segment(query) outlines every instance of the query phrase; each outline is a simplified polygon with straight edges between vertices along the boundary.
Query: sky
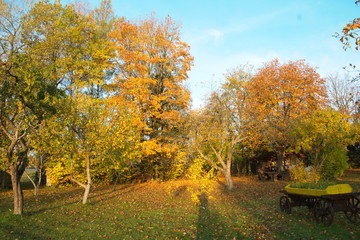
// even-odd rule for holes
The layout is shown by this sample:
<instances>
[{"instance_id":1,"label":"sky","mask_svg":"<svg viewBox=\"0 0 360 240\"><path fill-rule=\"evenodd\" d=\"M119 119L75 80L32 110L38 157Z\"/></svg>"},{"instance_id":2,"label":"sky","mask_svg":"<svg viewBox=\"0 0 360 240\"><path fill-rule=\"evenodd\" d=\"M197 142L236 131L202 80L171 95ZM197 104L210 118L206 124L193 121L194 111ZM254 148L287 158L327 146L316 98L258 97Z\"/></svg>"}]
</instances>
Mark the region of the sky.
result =
<instances>
[{"instance_id":1,"label":"sky","mask_svg":"<svg viewBox=\"0 0 360 240\"><path fill-rule=\"evenodd\" d=\"M122 16L130 20L144 19L152 13L161 19L169 15L182 26L182 40L191 46L191 53L194 58L194 64L185 85L191 91L193 102L193 108L198 108L204 105L205 100L209 93L217 89L224 80L224 74L239 65L250 64L257 68L261 67L264 63L277 58L283 63L300 59L305 59L308 64L317 69L318 73L324 78L332 74L344 72L344 67L350 64L360 65L359 58L360 53L352 49L345 51L338 39L334 37L335 32L340 32L344 26L355 18L360 17L360 6L355 5L355 0L256 0L252 1L248 0L112 0L113 8L117 16ZM100 0L88 0L91 8L98 7Z\"/></svg>"}]
</instances>

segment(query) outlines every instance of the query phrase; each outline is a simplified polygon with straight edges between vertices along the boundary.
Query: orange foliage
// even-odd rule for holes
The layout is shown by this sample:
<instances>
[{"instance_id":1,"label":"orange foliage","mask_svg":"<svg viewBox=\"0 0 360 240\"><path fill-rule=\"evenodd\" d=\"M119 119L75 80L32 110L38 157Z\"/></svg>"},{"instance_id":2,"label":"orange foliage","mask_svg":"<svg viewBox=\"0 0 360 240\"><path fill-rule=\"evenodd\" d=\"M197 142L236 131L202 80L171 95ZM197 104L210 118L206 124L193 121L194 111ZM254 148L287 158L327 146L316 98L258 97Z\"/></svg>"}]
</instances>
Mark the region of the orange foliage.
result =
<instances>
[{"instance_id":1,"label":"orange foliage","mask_svg":"<svg viewBox=\"0 0 360 240\"><path fill-rule=\"evenodd\" d=\"M154 158L158 158L158 154L169 155L169 152L176 140L175 131L182 125L184 112L185 113L190 101L190 93L182 84L187 78L187 73L192 65L193 59L189 52L189 46L180 40L180 34L179 27L169 16L161 21L152 16L147 19L137 22L133 22L122 20L117 21L113 30L110 34L117 54L118 74L113 86L117 90L115 94L122 95L129 103L129 107L135 108L138 112L144 124L143 133L144 141L151 141L151 143L143 144L146 155L150 153L154 153ZM149 149L151 145L153 149Z\"/></svg>"},{"instance_id":2,"label":"orange foliage","mask_svg":"<svg viewBox=\"0 0 360 240\"><path fill-rule=\"evenodd\" d=\"M360 40L360 36L359 38L358 34L360 27L360 18L355 18L353 21L347 24L346 25L343 29L342 31L343 35L340 36L337 32L336 35L336 36L340 38L340 40L344 45L344 49L350 48L352 46L351 45L350 41L353 40L355 44L355 49L358 50L359 50ZM354 2L358 5L360 2L360 1L358 1Z\"/></svg>"},{"instance_id":3,"label":"orange foliage","mask_svg":"<svg viewBox=\"0 0 360 240\"><path fill-rule=\"evenodd\" d=\"M298 118L308 114L309 112L326 103L325 82L316 71L302 60L281 64L277 59L265 64L258 72L255 76L253 81L249 82L250 99L255 100L250 102L251 108L259 117L264 118L271 116L276 119L276 122L287 122Z\"/></svg>"},{"instance_id":4,"label":"orange foliage","mask_svg":"<svg viewBox=\"0 0 360 240\"><path fill-rule=\"evenodd\" d=\"M289 126L293 121L303 117L318 108L326 105L326 101L325 82L315 70L315 69L306 64L304 60L299 60L282 64L276 59L265 64L255 75L252 81L247 84L248 98L248 112L253 119L256 119L256 129L261 128L261 132L265 141L271 146L273 150L282 151L277 154L283 154L286 148L290 146L288 135Z\"/></svg>"}]
</instances>

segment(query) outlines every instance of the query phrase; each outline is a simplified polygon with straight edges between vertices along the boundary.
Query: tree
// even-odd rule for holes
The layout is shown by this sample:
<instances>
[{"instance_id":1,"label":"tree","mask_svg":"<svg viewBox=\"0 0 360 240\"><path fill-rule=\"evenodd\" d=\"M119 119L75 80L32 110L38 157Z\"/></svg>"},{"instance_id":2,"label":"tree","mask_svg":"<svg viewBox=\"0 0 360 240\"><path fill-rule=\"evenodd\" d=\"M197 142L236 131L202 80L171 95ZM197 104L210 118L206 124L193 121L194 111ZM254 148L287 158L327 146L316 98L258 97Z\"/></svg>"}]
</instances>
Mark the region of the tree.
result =
<instances>
[{"instance_id":1,"label":"tree","mask_svg":"<svg viewBox=\"0 0 360 240\"><path fill-rule=\"evenodd\" d=\"M0 58L0 127L3 137L1 141L0 152L1 163L11 176L14 199L14 214L22 214L23 210L23 194L20 182L20 179L28 163L28 154L30 150L30 145L29 136L41 121L49 114L54 112L51 102L58 94L52 82L45 81L42 69L31 61L31 57L27 51L22 36L24 25L23 17L24 12L18 9L10 3L2 1L0 3L0 32L1 36L0 43L1 47Z\"/></svg>"},{"instance_id":2,"label":"tree","mask_svg":"<svg viewBox=\"0 0 360 240\"><path fill-rule=\"evenodd\" d=\"M348 160L346 147L349 145L354 143L354 138L348 116L336 111L329 109L325 110L318 110L313 112L309 115L298 120L294 125L293 131L295 139L297 140L296 147L297 151L301 149L309 155L311 162L317 170L321 173L321 177L326 179L341 176L343 172L348 166L347 162Z\"/></svg>"},{"instance_id":3,"label":"tree","mask_svg":"<svg viewBox=\"0 0 360 240\"><path fill-rule=\"evenodd\" d=\"M102 38L103 34L95 19L90 15L84 15L77 12L73 5L62 6L57 0L53 5L47 1L40 1L34 5L29 14L25 18L24 28L22 34L24 43L33 63L42 69L47 70L44 74L46 80L55 82L57 87L65 90L70 95L77 91L87 89L88 91L92 84L99 85L104 83L104 72L111 67L111 61L113 54L113 50L108 39Z\"/></svg>"},{"instance_id":4,"label":"tree","mask_svg":"<svg viewBox=\"0 0 360 240\"><path fill-rule=\"evenodd\" d=\"M358 50L359 48L360 42L360 38L358 35L358 34L360 27L360 18L355 18L353 21L347 24L346 25L342 30L342 33L343 35L336 33L336 35L340 40L340 42L345 46L343 46L345 50L351 47L352 44L355 44L355 49ZM357 5L360 1L355 1L355 2Z\"/></svg>"},{"instance_id":5,"label":"tree","mask_svg":"<svg viewBox=\"0 0 360 240\"><path fill-rule=\"evenodd\" d=\"M342 30L342 34L337 33L336 31L335 36L335 37L339 38L340 41L343 45L344 50L350 49L352 47L351 46L355 45L355 49L359 51L360 40L360 36L358 35L360 27L360 18L355 18L352 22L348 23ZM357 70L356 70L357 66L353 64L349 64L350 68L354 69L355 71L359 71ZM355 4L359 5L360 1L355 1ZM354 80L358 80L359 76L358 76L353 79Z\"/></svg>"},{"instance_id":6,"label":"tree","mask_svg":"<svg viewBox=\"0 0 360 240\"><path fill-rule=\"evenodd\" d=\"M161 21L152 16L147 19L136 22L132 22L121 19L116 22L114 29L110 34L113 40L117 55L117 76L112 86L115 94L120 95L129 102L129 106L138 112L143 122L142 137L142 145L143 158L141 162L141 171L144 178L169 178L168 172L175 164L173 160L178 158L183 140L181 131L190 99L189 91L182 84L187 78L187 73L190 69L193 59L190 55L188 45L181 41L179 26L169 17Z\"/></svg>"},{"instance_id":7,"label":"tree","mask_svg":"<svg viewBox=\"0 0 360 240\"><path fill-rule=\"evenodd\" d=\"M307 115L325 104L326 98L324 81L314 69L308 65L302 60L281 64L277 59L264 64L264 66L258 70L253 79L247 86L248 98L248 112L252 118L257 119L257 130L262 136L263 140L269 148L276 152L277 156L277 164L279 172L282 169L284 156L286 151L291 145L291 137L289 133L290 128L293 121Z\"/></svg>"},{"instance_id":8,"label":"tree","mask_svg":"<svg viewBox=\"0 0 360 240\"><path fill-rule=\"evenodd\" d=\"M54 147L60 147L62 144L62 154L58 154L55 158L61 161L65 166L70 176L70 180L84 188L83 204L86 204L93 182L93 175L100 175L110 167L109 165L116 165L115 161L125 161L125 158L132 160L135 156L130 156L136 147L138 142L136 130L137 120L123 109L107 103L107 100L95 98L87 95L78 93L66 111L68 114L61 120L65 126L60 128L58 135L61 141L55 140Z\"/></svg>"},{"instance_id":9,"label":"tree","mask_svg":"<svg viewBox=\"0 0 360 240\"><path fill-rule=\"evenodd\" d=\"M30 141L30 136L43 120L56 113L57 109L54 105L55 98L65 98L65 92L71 95L80 90L84 91L91 83L99 84L103 81L104 71L110 66L112 50L108 41L104 41L99 36L97 23L91 16L87 16L77 13L72 5L63 6L57 1L53 4L48 1L40 1L31 6L28 13L18 11L13 4L1 1L0 6L1 21L0 28L1 37L0 42L1 46L0 91L1 130L6 139L1 141L1 160L12 177L12 181L14 196L14 214L23 214L23 197L20 182L20 178L28 162L28 155L31 148Z\"/></svg>"},{"instance_id":10,"label":"tree","mask_svg":"<svg viewBox=\"0 0 360 240\"><path fill-rule=\"evenodd\" d=\"M247 94L244 87L247 82L251 79L251 75L242 68L238 68L226 75L226 81L219 92L214 92L209 99L207 104L203 110L191 113L193 118L191 139L193 139L195 148L199 155L209 163L211 167L215 168L225 176L227 186L230 191L233 187L233 183L231 173L231 169L235 152L239 152L244 145L243 141L249 137L246 135L249 124L249 120L245 114L245 105ZM242 146L238 145L242 142Z\"/></svg>"},{"instance_id":11,"label":"tree","mask_svg":"<svg viewBox=\"0 0 360 240\"><path fill-rule=\"evenodd\" d=\"M358 91L356 85L351 81L351 77L348 74L341 76L338 74L334 74L336 75L331 75L327 77L328 83L328 90L329 100L331 101L331 105L335 110L340 112L343 114L353 116L355 119L358 112L358 106L359 102Z\"/></svg>"}]
</instances>

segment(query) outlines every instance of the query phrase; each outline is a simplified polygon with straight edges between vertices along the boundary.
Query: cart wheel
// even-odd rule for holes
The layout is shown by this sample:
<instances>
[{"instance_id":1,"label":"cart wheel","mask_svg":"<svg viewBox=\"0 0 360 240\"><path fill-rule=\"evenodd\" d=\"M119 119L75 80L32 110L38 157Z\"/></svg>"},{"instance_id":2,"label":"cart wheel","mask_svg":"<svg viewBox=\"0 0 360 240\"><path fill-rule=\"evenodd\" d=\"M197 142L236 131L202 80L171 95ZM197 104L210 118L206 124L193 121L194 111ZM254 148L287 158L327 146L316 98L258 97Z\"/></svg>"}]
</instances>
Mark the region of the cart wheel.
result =
<instances>
[{"instance_id":1,"label":"cart wheel","mask_svg":"<svg viewBox=\"0 0 360 240\"><path fill-rule=\"evenodd\" d=\"M316 201L314 208L314 215L317 222L321 222L322 223L326 226L328 226L332 224L333 220L334 211L331 203L323 199L320 199Z\"/></svg>"},{"instance_id":2,"label":"cart wheel","mask_svg":"<svg viewBox=\"0 0 360 240\"><path fill-rule=\"evenodd\" d=\"M286 196L282 196L280 199L280 207L281 211L285 212L286 213L291 213L291 204L290 199Z\"/></svg>"},{"instance_id":3,"label":"cart wheel","mask_svg":"<svg viewBox=\"0 0 360 240\"><path fill-rule=\"evenodd\" d=\"M315 198L309 198L305 200L306 202L306 206L307 204L308 209L310 212L314 212L315 202L316 204L317 199Z\"/></svg>"},{"instance_id":4,"label":"cart wheel","mask_svg":"<svg viewBox=\"0 0 360 240\"><path fill-rule=\"evenodd\" d=\"M351 222L355 223L359 221L360 219L360 202L359 198L355 197L352 197L347 200L347 206L350 211L346 211L344 212L346 216Z\"/></svg>"}]
</instances>

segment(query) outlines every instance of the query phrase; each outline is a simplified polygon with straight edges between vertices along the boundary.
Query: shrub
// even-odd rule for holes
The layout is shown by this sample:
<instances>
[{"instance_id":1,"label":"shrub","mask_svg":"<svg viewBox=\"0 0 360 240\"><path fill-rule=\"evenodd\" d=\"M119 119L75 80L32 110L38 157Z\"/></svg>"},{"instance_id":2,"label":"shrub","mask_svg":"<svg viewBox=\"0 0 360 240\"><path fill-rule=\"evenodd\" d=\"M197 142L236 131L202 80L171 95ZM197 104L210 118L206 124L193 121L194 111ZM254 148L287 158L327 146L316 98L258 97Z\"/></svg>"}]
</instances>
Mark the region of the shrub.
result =
<instances>
[{"instance_id":1,"label":"shrub","mask_svg":"<svg viewBox=\"0 0 360 240\"><path fill-rule=\"evenodd\" d=\"M213 190L213 183L211 179L214 177L214 169L212 168L208 171L205 170L205 169L207 165L206 161L200 158L196 158L193 163L190 167L187 176L195 183L197 187L193 188L192 186L188 188L191 193L191 197L194 203L199 204L201 203L201 198L205 196L207 196L211 198L211 193Z\"/></svg>"},{"instance_id":2,"label":"shrub","mask_svg":"<svg viewBox=\"0 0 360 240\"><path fill-rule=\"evenodd\" d=\"M293 180L297 183L304 183L315 182L319 182L321 176L319 170L312 166L310 167L305 167L303 162L301 162L298 164L293 166L290 170L290 174Z\"/></svg>"},{"instance_id":3,"label":"shrub","mask_svg":"<svg viewBox=\"0 0 360 240\"><path fill-rule=\"evenodd\" d=\"M65 167L65 165L61 162L57 162L51 167L49 167L48 166L46 176L47 174L48 181L50 185L58 186L67 183L69 183L70 179L69 178L70 174Z\"/></svg>"},{"instance_id":4,"label":"shrub","mask_svg":"<svg viewBox=\"0 0 360 240\"><path fill-rule=\"evenodd\" d=\"M349 157L348 159L347 153L345 149L336 148L329 152L327 156L327 160L324 163L321 169L321 178L324 179L332 179L341 176L345 170L349 167L348 163Z\"/></svg>"}]
</instances>

